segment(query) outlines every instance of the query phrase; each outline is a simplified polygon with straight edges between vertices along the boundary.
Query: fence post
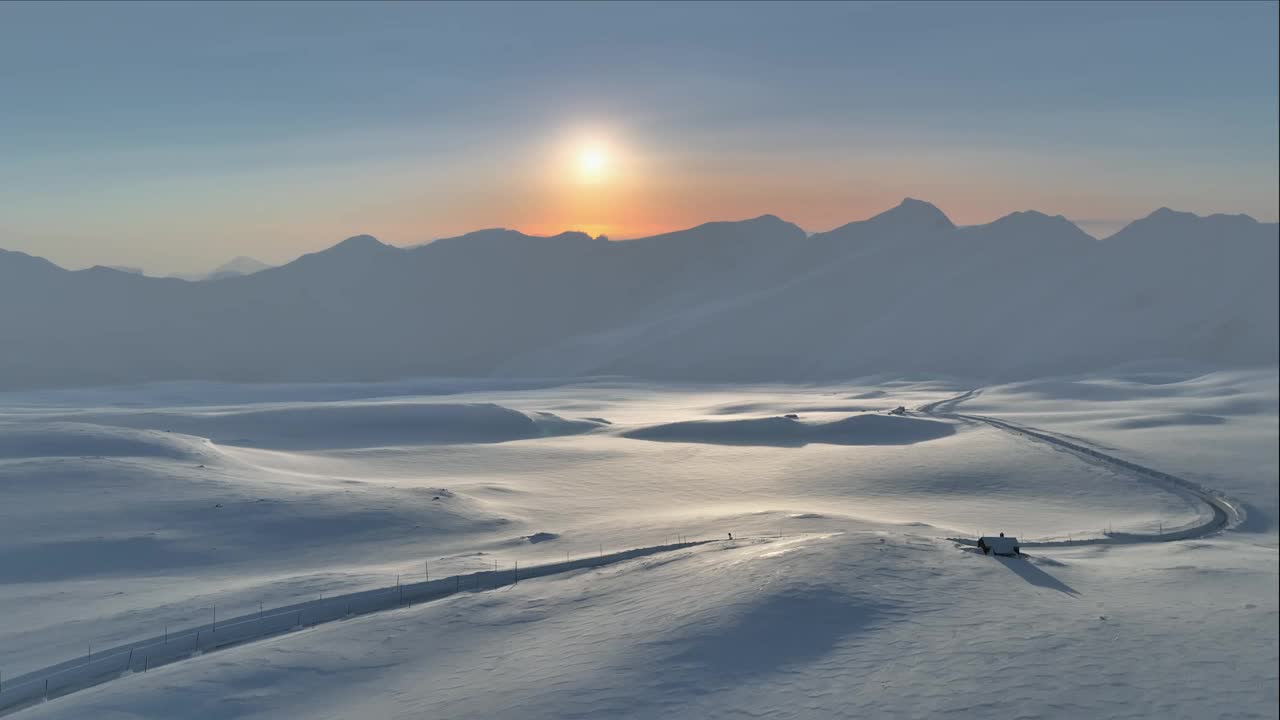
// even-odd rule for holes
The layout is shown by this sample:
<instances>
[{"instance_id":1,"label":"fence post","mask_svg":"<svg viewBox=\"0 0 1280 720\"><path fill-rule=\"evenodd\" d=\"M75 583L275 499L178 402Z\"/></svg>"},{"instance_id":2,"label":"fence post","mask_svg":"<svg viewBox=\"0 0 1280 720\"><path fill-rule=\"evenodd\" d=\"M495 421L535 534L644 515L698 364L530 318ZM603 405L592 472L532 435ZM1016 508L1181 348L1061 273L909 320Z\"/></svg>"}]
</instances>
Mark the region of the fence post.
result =
<instances>
[{"instance_id":1,"label":"fence post","mask_svg":"<svg viewBox=\"0 0 1280 720\"><path fill-rule=\"evenodd\" d=\"M514 561L513 578L513 584L518 584L518 561Z\"/></svg>"},{"instance_id":2,"label":"fence post","mask_svg":"<svg viewBox=\"0 0 1280 720\"><path fill-rule=\"evenodd\" d=\"M149 666L149 654L145 657L144 664L144 673L148 672Z\"/></svg>"},{"instance_id":3,"label":"fence post","mask_svg":"<svg viewBox=\"0 0 1280 720\"><path fill-rule=\"evenodd\" d=\"M429 582L429 562L424 560L424 573L425 581Z\"/></svg>"},{"instance_id":4,"label":"fence post","mask_svg":"<svg viewBox=\"0 0 1280 720\"><path fill-rule=\"evenodd\" d=\"M167 644L167 635L168 637L167 628L167 624L165 624L164 629L164 643Z\"/></svg>"},{"instance_id":5,"label":"fence post","mask_svg":"<svg viewBox=\"0 0 1280 720\"><path fill-rule=\"evenodd\" d=\"M197 631L195 638L194 651L199 651L199 646L200 630Z\"/></svg>"},{"instance_id":6,"label":"fence post","mask_svg":"<svg viewBox=\"0 0 1280 720\"><path fill-rule=\"evenodd\" d=\"M88 653L87 664L91 664L92 660L92 646L91 641L88 645Z\"/></svg>"},{"instance_id":7,"label":"fence post","mask_svg":"<svg viewBox=\"0 0 1280 720\"><path fill-rule=\"evenodd\" d=\"M131 670L132 668L132 659L134 651L134 648L131 647L128 659L126 665L126 669Z\"/></svg>"}]
</instances>

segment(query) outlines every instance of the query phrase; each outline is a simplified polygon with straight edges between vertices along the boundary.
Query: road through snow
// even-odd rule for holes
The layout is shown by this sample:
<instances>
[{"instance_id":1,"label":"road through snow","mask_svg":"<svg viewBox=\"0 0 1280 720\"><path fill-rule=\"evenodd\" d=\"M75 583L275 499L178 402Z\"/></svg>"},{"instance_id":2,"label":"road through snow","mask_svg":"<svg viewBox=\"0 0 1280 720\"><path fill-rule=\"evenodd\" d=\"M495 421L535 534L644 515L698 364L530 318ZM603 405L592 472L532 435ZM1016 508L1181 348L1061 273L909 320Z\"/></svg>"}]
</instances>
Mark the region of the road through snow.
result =
<instances>
[{"instance_id":1,"label":"road through snow","mask_svg":"<svg viewBox=\"0 0 1280 720\"><path fill-rule=\"evenodd\" d=\"M520 568L486 571L345 594L279 607L173 632L113 647L4 680L0 688L0 717L35 704L93 687L129 674L177 662L209 652L260 640L321 624L443 598L461 592L489 590L509 586L521 580L598 567L630 559L717 542L703 539L646 547Z\"/></svg>"},{"instance_id":2,"label":"road through snow","mask_svg":"<svg viewBox=\"0 0 1280 720\"><path fill-rule=\"evenodd\" d=\"M1209 506L1213 517L1193 526L1165 532L1148 534L1105 531L1103 537L1061 540L1023 541L1022 547L1054 547L1107 544L1165 542L1204 537L1241 524L1245 518L1244 508L1217 491L1171 474L1150 468L1107 454L1077 442L1070 441L1044 431L988 416L963 414L952 412L957 405L977 395L982 389L972 389L954 397L918 406L917 412L939 417L986 424L994 428L1067 450L1092 460L1101 462L1143 479L1157 483L1170 491L1195 498ZM957 542L976 546L975 540L955 538Z\"/></svg>"}]
</instances>

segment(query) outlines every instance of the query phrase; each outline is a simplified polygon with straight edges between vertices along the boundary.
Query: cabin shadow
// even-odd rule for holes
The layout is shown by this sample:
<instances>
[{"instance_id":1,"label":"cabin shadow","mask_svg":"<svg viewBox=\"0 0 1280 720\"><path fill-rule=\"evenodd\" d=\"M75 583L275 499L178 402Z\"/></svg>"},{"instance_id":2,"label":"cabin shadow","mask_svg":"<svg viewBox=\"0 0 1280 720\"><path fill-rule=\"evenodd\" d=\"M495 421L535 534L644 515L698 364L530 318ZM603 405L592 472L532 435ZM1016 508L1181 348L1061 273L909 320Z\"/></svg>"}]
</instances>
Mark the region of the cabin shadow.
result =
<instances>
[{"instance_id":1,"label":"cabin shadow","mask_svg":"<svg viewBox=\"0 0 1280 720\"><path fill-rule=\"evenodd\" d=\"M1055 590L1074 597L1079 597L1080 593L1074 589L1033 564L1029 559L1019 558L996 557L995 559L1031 585Z\"/></svg>"}]
</instances>

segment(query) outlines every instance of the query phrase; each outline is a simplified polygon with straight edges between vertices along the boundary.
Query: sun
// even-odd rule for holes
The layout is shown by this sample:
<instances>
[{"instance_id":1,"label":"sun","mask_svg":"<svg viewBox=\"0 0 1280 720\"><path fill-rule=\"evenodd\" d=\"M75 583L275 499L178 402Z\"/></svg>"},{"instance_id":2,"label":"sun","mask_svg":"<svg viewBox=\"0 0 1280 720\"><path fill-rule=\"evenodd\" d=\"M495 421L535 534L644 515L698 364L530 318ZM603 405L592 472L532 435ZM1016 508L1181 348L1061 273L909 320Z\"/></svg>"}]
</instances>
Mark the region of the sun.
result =
<instances>
[{"instance_id":1,"label":"sun","mask_svg":"<svg viewBox=\"0 0 1280 720\"><path fill-rule=\"evenodd\" d=\"M579 174L582 179L589 182L598 182L604 179L607 174L609 163L609 156L605 149L598 145L589 145L581 148L578 153L577 162Z\"/></svg>"}]
</instances>

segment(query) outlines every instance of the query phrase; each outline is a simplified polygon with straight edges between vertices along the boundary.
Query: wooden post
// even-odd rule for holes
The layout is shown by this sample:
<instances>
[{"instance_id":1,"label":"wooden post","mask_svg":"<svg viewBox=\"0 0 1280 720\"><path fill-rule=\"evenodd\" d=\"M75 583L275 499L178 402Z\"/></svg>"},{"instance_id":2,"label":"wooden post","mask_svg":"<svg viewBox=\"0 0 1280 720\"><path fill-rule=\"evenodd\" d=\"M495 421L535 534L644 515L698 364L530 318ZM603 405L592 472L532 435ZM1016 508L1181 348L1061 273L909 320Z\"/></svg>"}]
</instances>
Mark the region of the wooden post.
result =
<instances>
[{"instance_id":1,"label":"wooden post","mask_svg":"<svg viewBox=\"0 0 1280 720\"><path fill-rule=\"evenodd\" d=\"M144 673L148 672L149 666L149 654L145 657L144 664Z\"/></svg>"},{"instance_id":2,"label":"wooden post","mask_svg":"<svg viewBox=\"0 0 1280 720\"><path fill-rule=\"evenodd\" d=\"M429 562L424 560L424 576L426 581L429 582Z\"/></svg>"},{"instance_id":3,"label":"wooden post","mask_svg":"<svg viewBox=\"0 0 1280 720\"><path fill-rule=\"evenodd\" d=\"M88 645L88 653L87 664L90 664L92 661L92 646L91 641Z\"/></svg>"},{"instance_id":4,"label":"wooden post","mask_svg":"<svg viewBox=\"0 0 1280 720\"><path fill-rule=\"evenodd\" d=\"M131 646L129 655L126 666L126 669L131 670L132 666L132 659L134 650Z\"/></svg>"},{"instance_id":5,"label":"wooden post","mask_svg":"<svg viewBox=\"0 0 1280 720\"><path fill-rule=\"evenodd\" d=\"M518 584L518 561L515 561L514 565L513 574L513 584Z\"/></svg>"},{"instance_id":6,"label":"wooden post","mask_svg":"<svg viewBox=\"0 0 1280 720\"><path fill-rule=\"evenodd\" d=\"M167 644L167 634L168 636L167 629L167 623L164 627L164 643Z\"/></svg>"}]
</instances>

